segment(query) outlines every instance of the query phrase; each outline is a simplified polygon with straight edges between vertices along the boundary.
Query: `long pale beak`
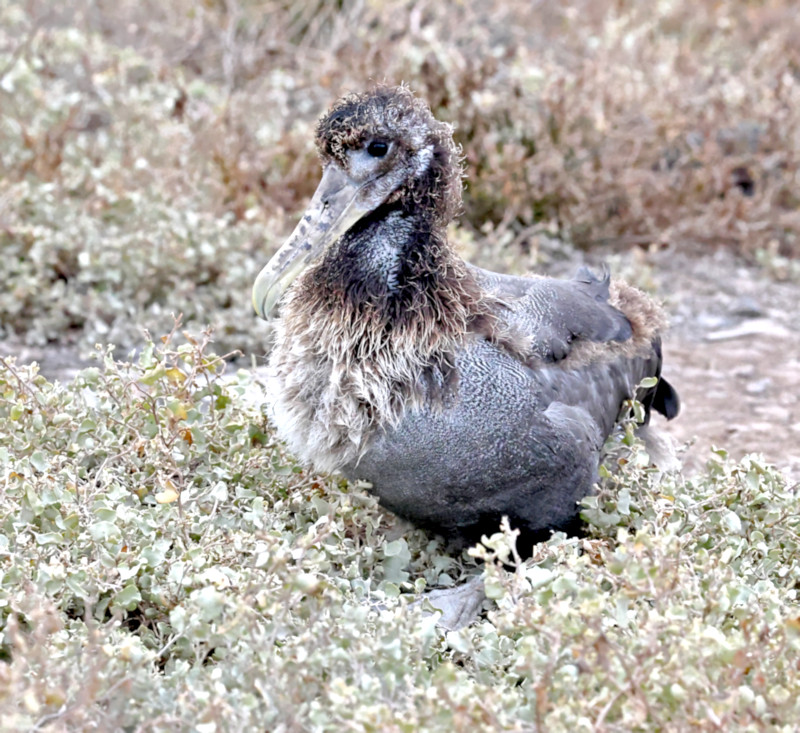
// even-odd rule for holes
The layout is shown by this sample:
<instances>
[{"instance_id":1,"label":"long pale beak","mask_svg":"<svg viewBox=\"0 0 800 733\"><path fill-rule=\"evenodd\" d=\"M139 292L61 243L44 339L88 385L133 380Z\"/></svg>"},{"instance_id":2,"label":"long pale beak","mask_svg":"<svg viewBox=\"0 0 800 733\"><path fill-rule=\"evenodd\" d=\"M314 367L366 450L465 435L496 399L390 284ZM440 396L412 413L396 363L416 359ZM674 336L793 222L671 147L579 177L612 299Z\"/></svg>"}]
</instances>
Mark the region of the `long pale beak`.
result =
<instances>
[{"instance_id":1,"label":"long pale beak","mask_svg":"<svg viewBox=\"0 0 800 733\"><path fill-rule=\"evenodd\" d=\"M329 163L305 213L290 237L261 271L255 281L252 294L253 307L258 315L268 321L273 317L279 300L285 291L303 270L372 208L364 203L360 194L367 184L358 185L351 181L345 172L336 166Z\"/></svg>"}]
</instances>

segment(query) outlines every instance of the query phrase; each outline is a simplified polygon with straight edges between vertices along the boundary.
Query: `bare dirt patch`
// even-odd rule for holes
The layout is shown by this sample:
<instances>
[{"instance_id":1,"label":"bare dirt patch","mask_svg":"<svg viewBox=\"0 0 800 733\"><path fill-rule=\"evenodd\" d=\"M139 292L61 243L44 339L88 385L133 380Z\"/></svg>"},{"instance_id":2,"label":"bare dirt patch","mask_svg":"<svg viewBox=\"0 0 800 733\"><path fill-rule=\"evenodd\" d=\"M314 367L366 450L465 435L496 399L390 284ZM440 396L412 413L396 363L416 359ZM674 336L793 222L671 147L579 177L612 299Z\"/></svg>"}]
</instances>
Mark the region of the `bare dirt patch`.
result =
<instances>
[{"instance_id":1,"label":"bare dirt patch","mask_svg":"<svg viewBox=\"0 0 800 733\"><path fill-rule=\"evenodd\" d=\"M658 256L653 263L654 276L672 317L672 328L665 341L665 374L676 387L682 398L682 414L671 423L657 423L680 443L694 441L682 457L689 473L703 466L712 446L726 449L734 459L751 452L761 453L795 481L800 480L800 393L800 341L797 336L800 311L800 283L775 282L759 270L748 267L724 252L698 258L672 255Z\"/></svg>"}]
</instances>

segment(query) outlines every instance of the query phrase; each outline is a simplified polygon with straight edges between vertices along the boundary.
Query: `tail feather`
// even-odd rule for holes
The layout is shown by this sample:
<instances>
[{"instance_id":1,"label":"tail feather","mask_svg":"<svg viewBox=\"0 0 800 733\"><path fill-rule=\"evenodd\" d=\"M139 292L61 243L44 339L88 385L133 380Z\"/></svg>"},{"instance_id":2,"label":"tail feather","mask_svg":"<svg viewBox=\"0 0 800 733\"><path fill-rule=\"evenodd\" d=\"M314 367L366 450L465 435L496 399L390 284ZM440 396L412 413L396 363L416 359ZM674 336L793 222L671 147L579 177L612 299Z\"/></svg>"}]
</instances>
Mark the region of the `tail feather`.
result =
<instances>
[{"instance_id":1,"label":"tail feather","mask_svg":"<svg viewBox=\"0 0 800 733\"><path fill-rule=\"evenodd\" d=\"M652 396L651 407L663 415L669 420L677 416L680 410L680 400L677 392L667 380L661 377L656 385Z\"/></svg>"},{"instance_id":2,"label":"tail feather","mask_svg":"<svg viewBox=\"0 0 800 733\"><path fill-rule=\"evenodd\" d=\"M671 384L661 376L661 367L663 358L661 340L657 337L651 343L654 355L653 371L649 373L659 379L655 386L647 390L640 400L644 405L646 410L646 416L645 425L648 421L652 408L670 420L677 416L680 410L680 400L677 392Z\"/></svg>"}]
</instances>

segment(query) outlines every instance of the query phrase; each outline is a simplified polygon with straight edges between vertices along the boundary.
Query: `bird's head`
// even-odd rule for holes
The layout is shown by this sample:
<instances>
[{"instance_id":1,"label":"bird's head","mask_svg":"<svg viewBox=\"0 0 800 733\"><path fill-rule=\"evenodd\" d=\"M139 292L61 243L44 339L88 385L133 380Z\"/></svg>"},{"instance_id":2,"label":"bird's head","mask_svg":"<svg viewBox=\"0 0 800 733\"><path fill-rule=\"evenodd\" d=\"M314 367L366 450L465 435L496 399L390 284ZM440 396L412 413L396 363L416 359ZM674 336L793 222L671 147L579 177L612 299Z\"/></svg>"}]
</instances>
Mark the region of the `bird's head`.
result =
<instances>
[{"instance_id":1,"label":"bird's head","mask_svg":"<svg viewBox=\"0 0 800 733\"><path fill-rule=\"evenodd\" d=\"M258 275L253 290L253 307L262 318L271 319L283 293L302 271L321 257L323 253L362 218L385 207L400 210L425 220L432 229L445 226L458 212L461 202L461 168L450 125L435 120L427 104L413 95L407 88L381 86L370 92L350 95L338 101L317 125L316 142L323 168L322 179L294 232Z\"/></svg>"}]
</instances>

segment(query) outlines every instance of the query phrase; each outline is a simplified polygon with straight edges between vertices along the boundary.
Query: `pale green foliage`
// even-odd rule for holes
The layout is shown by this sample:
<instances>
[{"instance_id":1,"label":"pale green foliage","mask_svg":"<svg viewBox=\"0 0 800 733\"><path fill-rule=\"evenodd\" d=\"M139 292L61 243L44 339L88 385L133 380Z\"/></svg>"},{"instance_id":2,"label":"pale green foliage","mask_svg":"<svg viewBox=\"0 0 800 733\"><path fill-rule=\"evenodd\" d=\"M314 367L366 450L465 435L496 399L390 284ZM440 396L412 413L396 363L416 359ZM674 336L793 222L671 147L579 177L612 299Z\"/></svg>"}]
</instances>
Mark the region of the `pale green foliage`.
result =
<instances>
[{"instance_id":1,"label":"pale green foliage","mask_svg":"<svg viewBox=\"0 0 800 733\"><path fill-rule=\"evenodd\" d=\"M259 352L265 335L250 313L249 290L255 274L288 233L320 174L312 143L315 119L342 93L366 87L372 80L405 81L431 104L436 116L454 124L468 175L461 235L468 256L481 264L520 271L572 244L727 244L763 258L781 278L794 272L779 264L798 251L795 143L800 105L793 3L782 0L761 11L740 0L712 4L613 2L538 3L498 0L482 3L438 3L412 12L406 0L371 3L302 3L120 0L111 7L84 0L0 4L0 277L0 339L12 335L34 345L69 338L88 348L98 341L128 347L138 343L143 325L157 334L170 327L170 313L183 313L186 326L214 324L220 347Z\"/></svg>"},{"instance_id":2,"label":"pale green foliage","mask_svg":"<svg viewBox=\"0 0 800 733\"><path fill-rule=\"evenodd\" d=\"M219 344L257 349L266 332L254 322L248 286L269 255L265 240L278 240L272 228L284 226L279 216L266 219L253 196L236 212L219 205L226 195L212 167L224 165L225 130L210 109L225 103L222 89L189 83L178 71L167 83L158 80L158 63L126 47L106 42L96 33L25 16L16 8L0 8L0 38L7 49L18 36L23 54L3 69L12 56L0 54L2 116L0 120L0 166L5 174L0 183L0 279L8 285L0 294L0 338L14 335L32 344L78 339L83 347L99 341L125 345L138 343L144 325L158 333L170 328L173 315L182 314L184 324L199 328L214 322ZM176 115L175 106L185 83L203 119L191 121Z\"/></svg>"},{"instance_id":3,"label":"pale green foliage","mask_svg":"<svg viewBox=\"0 0 800 733\"><path fill-rule=\"evenodd\" d=\"M327 675L367 684L358 669L372 676L377 702L402 684L406 669L393 671L397 658L421 653L422 636L409 632L408 641L396 638L400 627L414 628L419 618L402 619L395 610L371 611L371 605L410 589L409 578L452 583L460 576L455 560L441 554L438 541L412 530L390 541L384 539L385 516L371 499L303 474L284 460L264 428L265 419L243 395L253 385L245 373L224 384L219 377L224 360L204 354L203 341L157 350L150 342L134 365L117 364L104 355L102 366L83 370L69 387L48 383L30 367L3 366L0 376L0 460L3 478L0 602L6 627L5 651L12 664L2 674L2 720L24 727L65 701L81 703L63 717L71 726L106 719L119 726L161 715L166 730L179 720L217 720L223 728L247 730L256 721L314 719L314 699L325 693ZM81 655L89 655L96 667L73 674ZM306 678L306 664L320 669L319 679ZM428 622L426 646L436 639Z\"/></svg>"},{"instance_id":4,"label":"pale green foliage","mask_svg":"<svg viewBox=\"0 0 800 733\"><path fill-rule=\"evenodd\" d=\"M800 609L796 598L800 566L800 524L794 491L754 457L735 465L717 454L704 474L690 481L652 469L641 445L625 436L599 494L584 502L591 535L584 540L555 537L529 562L507 571L494 558L515 564L510 532L490 538L472 553L486 560L487 615L470 628L446 634L406 602L427 586L462 582L464 564L423 531L398 528L362 490L299 471L280 453L258 408L257 386L246 372L223 378L223 360L208 354L203 335L180 346L148 344L134 364L120 364L100 351L98 366L85 369L67 386L47 382L31 366L0 364L0 570L0 607L5 628L0 666L0 716L7 730L43 729L228 730L278 729L357 730L544 730L791 729L800 714Z\"/></svg>"},{"instance_id":5,"label":"pale green foliage","mask_svg":"<svg viewBox=\"0 0 800 733\"><path fill-rule=\"evenodd\" d=\"M244 731L263 730L794 730L800 718L797 495L755 457L736 465L717 454L704 474L690 480L658 474L629 429L615 446L601 493L585 502L590 539L553 538L529 563L508 571L494 559L515 561L508 534L499 533L473 552L486 559L487 613L475 626L445 635L409 601L427 587L459 584L472 561L448 554L438 539L396 523L362 489L302 472L281 453L259 409L259 385L249 372L223 377L224 359L210 355L204 335L145 347L123 364L106 349L68 385L53 383L8 357L0 365L0 726L4 730ZM194 334L213 322L217 349L262 353L267 329L252 317L248 292L255 274L289 229L319 175L313 148L313 120L342 92L363 88L371 79L405 80L456 128L469 176L464 219L453 235L470 259L515 271L571 242L726 242L778 264L797 250L796 146L798 97L795 10L787 0L763 8L736 0L719 3L411 3L295 3L122 0L111 2L0 2L0 335L36 344L71 341L141 348L141 327L162 334L180 311ZM739 167L753 178L753 197L743 197Z\"/></svg>"}]
</instances>

